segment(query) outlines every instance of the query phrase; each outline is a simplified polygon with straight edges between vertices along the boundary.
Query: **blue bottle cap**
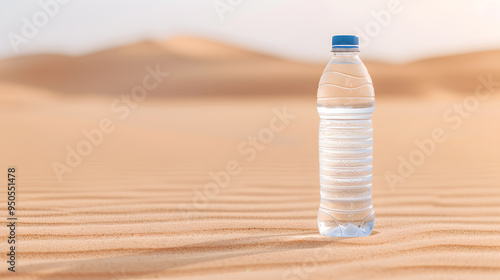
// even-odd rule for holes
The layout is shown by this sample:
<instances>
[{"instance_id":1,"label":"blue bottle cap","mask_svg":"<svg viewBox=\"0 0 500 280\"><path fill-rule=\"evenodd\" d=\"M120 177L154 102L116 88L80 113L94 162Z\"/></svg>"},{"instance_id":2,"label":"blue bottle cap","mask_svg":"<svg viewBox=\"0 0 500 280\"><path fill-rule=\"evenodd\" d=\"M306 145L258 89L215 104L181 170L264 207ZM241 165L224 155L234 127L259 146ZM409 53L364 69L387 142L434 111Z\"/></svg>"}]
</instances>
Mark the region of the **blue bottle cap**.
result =
<instances>
[{"instance_id":1,"label":"blue bottle cap","mask_svg":"<svg viewBox=\"0 0 500 280\"><path fill-rule=\"evenodd\" d=\"M357 36L351 35L337 35L332 37L332 52L333 50L340 51L342 50L347 51L358 51L359 49L359 39ZM345 50L345 49L349 49L350 50Z\"/></svg>"}]
</instances>

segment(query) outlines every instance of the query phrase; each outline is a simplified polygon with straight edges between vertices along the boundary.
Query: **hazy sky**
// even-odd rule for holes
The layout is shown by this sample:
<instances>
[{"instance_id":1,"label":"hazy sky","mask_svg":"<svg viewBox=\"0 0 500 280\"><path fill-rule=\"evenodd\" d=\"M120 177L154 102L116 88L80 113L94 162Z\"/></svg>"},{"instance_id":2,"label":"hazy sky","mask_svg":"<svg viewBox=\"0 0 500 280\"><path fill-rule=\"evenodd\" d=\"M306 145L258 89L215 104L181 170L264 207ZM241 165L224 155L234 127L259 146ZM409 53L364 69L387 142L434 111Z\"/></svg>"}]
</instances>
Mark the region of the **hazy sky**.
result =
<instances>
[{"instance_id":1,"label":"hazy sky","mask_svg":"<svg viewBox=\"0 0 500 280\"><path fill-rule=\"evenodd\" d=\"M147 39L164 39L179 34L205 37L284 57L318 62L328 60L331 36L335 34L356 34L364 37L363 57L387 61L402 62L432 56L493 49L500 49L500 0L350 0L195 0L59 0L62 4L54 0L1 0L0 5L0 57L6 57L40 53L62 53L76 55Z\"/></svg>"}]
</instances>

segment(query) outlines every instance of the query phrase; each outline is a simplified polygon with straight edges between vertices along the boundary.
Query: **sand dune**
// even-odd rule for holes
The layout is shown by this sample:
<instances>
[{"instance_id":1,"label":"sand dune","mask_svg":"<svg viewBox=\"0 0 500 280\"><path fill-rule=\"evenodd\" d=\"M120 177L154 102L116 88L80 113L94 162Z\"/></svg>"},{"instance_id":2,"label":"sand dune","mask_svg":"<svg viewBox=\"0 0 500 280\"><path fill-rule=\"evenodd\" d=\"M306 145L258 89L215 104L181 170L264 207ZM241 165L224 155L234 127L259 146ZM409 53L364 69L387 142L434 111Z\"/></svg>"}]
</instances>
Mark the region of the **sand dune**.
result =
<instances>
[{"instance_id":1,"label":"sand dune","mask_svg":"<svg viewBox=\"0 0 500 280\"><path fill-rule=\"evenodd\" d=\"M171 79L153 91L151 97L191 97L222 96L227 97L284 95L292 97L303 96L314 97L319 78L326 62L321 64L308 64L276 58L204 39L188 37L175 37L164 42L145 42L107 50L79 57L72 57L57 55L39 55L0 60L0 82L19 84L70 94L118 95L128 91L142 79L145 67L159 65L163 71L171 72ZM500 76L500 71L497 66L500 59L500 51L492 51L424 60L408 64L396 65L366 61L376 87L378 97L409 97L427 95L434 95L432 88L461 94L473 92L478 83L477 76L484 75Z\"/></svg>"}]
</instances>

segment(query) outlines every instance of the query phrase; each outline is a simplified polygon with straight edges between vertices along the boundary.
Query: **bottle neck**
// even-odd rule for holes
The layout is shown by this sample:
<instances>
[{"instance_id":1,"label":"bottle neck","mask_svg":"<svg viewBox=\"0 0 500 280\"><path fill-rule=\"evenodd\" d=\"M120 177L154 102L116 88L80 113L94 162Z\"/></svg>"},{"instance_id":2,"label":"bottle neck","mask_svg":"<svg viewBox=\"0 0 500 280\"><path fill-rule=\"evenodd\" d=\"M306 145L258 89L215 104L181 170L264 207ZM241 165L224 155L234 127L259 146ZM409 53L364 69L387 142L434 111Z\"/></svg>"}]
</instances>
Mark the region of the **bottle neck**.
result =
<instances>
[{"instance_id":1,"label":"bottle neck","mask_svg":"<svg viewBox=\"0 0 500 280\"><path fill-rule=\"evenodd\" d=\"M333 56L330 62L330 63L343 64L357 64L361 63L361 61L358 55L358 51L338 51L340 52L333 51Z\"/></svg>"},{"instance_id":2,"label":"bottle neck","mask_svg":"<svg viewBox=\"0 0 500 280\"><path fill-rule=\"evenodd\" d=\"M358 57L358 53L360 52L354 51L332 51L332 52L334 56L345 57Z\"/></svg>"}]
</instances>

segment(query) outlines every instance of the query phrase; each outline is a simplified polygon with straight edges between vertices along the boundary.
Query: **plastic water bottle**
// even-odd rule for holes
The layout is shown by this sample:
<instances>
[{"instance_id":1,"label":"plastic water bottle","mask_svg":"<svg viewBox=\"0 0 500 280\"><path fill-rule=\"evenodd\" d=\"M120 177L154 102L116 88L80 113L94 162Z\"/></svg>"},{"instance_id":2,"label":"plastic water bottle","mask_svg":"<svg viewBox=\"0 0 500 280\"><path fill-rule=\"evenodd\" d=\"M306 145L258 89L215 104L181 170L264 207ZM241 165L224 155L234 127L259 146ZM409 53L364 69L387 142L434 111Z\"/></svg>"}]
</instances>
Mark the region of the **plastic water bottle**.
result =
<instances>
[{"instance_id":1,"label":"plastic water bottle","mask_svg":"<svg viewBox=\"0 0 500 280\"><path fill-rule=\"evenodd\" d=\"M317 109L320 117L319 138L320 184L321 200L318 215L318 225L320 233L327 236L348 237L367 236L371 234L375 219L371 196L372 192L372 168L373 134L371 118L374 108L374 90L371 79L366 68L358 56L359 48L359 37L348 35L341 35L332 37L332 47L333 57L325 68L319 84L317 96Z\"/></svg>"}]
</instances>

